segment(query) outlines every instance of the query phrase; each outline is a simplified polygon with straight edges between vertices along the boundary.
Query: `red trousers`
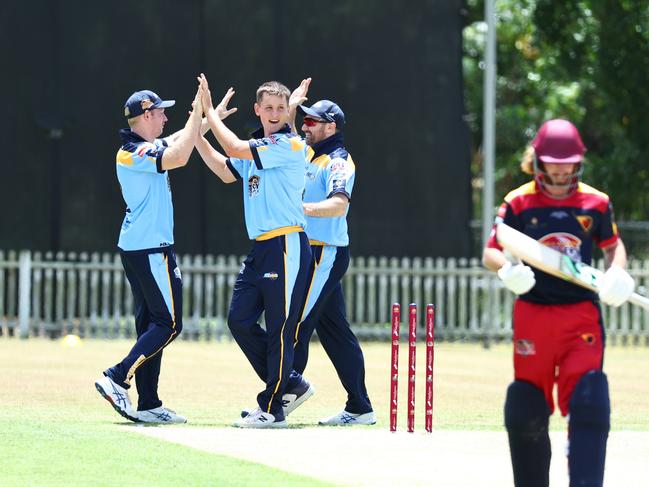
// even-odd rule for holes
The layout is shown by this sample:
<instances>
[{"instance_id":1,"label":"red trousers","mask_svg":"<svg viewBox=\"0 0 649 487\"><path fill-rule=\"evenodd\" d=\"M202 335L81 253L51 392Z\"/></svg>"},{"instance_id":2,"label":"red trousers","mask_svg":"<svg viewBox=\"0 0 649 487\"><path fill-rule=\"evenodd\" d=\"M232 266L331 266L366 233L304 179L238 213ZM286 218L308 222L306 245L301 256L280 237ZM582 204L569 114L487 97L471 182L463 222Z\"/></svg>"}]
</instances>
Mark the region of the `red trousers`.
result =
<instances>
[{"instance_id":1,"label":"red trousers","mask_svg":"<svg viewBox=\"0 0 649 487\"><path fill-rule=\"evenodd\" d=\"M603 361L604 343L604 335L601 311L595 303L587 301L572 304L548 305L531 303L517 299L514 305L513 318L514 335L513 339L515 379L525 381L534 385L543 391L550 410L554 413L553 388L556 381L558 390L558 404L562 415L567 416L570 399L575 386L581 377L590 370L601 370Z\"/></svg>"}]
</instances>

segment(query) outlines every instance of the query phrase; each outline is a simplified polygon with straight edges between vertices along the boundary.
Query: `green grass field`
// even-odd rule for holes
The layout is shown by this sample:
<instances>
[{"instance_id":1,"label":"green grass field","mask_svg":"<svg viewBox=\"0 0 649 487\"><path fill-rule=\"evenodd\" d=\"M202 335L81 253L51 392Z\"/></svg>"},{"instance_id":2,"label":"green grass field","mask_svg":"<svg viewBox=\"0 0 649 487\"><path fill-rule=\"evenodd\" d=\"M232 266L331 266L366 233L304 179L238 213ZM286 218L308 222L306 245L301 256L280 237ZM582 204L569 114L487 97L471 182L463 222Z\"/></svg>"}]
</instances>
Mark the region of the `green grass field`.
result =
<instances>
[{"instance_id":1,"label":"green grass field","mask_svg":"<svg viewBox=\"0 0 649 487\"><path fill-rule=\"evenodd\" d=\"M303 477L225 456L220 456L136 434L95 390L94 383L103 369L121 359L131 346L129 341L86 341L76 348L63 347L59 341L5 339L0 339L0 485L330 485L313 478ZM241 408L252 406L261 384L234 343L196 343L177 341L165 350L159 393L165 404L187 416L190 422L181 428L204 427L228 427L237 419ZM512 374L510 346L500 345L486 350L477 345L440 343L435 348L435 377L434 429L440 430L502 430L502 401ZM610 347L607 351L605 367L611 384L613 430L649 431L649 386L645 373L649 368L649 348ZM289 418L292 429L314 425L318 419L338 411L344 404L345 396L331 365L319 344L313 343L307 375L317 388L317 394ZM389 343L367 343L363 347L366 358L368 389L379 419L376 429L388 428ZM423 377L424 349L420 347L418 356L417 429L423 429ZM405 429L405 375L401 374L399 429ZM554 430L565 429L565 422L555 414L551 425ZM401 346L401 367L404 374L407 361L407 347Z\"/></svg>"}]
</instances>

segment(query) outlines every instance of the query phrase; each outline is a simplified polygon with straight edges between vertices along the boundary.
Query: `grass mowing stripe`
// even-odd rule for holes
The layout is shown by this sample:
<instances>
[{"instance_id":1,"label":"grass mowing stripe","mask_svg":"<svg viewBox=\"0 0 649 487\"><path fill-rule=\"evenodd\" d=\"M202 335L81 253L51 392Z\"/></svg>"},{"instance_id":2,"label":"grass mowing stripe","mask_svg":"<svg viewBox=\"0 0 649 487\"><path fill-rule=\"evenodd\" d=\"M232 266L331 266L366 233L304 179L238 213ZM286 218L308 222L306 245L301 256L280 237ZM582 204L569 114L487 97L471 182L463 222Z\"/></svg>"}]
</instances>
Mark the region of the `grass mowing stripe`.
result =
<instances>
[{"instance_id":1,"label":"grass mowing stripe","mask_svg":"<svg viewBox=\"0 0 649 487\"><path fill-rule=\"evenodd\" d=\"M121 425L99 425L90 423L27 421L16 418L0 420L0 442L5 453L0 456L0 483L3 487L14 486L54 486L58 485L75 486L126 486L135 485L168 486L187 485L234 486L303 485L326 486L331 484L230 457L211 454L180 445L141 436L130 431L120 431Z\"/></svg>"}]
</instances>

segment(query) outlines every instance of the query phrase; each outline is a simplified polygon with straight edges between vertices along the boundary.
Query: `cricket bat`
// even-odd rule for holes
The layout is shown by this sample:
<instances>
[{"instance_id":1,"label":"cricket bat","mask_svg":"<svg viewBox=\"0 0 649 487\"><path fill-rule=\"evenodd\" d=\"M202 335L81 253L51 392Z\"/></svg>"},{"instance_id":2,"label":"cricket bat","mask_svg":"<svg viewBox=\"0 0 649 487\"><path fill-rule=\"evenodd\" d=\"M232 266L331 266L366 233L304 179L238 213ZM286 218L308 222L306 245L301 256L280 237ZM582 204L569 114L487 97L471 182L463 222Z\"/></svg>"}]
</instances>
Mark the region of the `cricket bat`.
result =
<instances>
[{"instance_id":1,"label":"cricket bat","mask_svg":"<svg viewBox=\"0 0 649 487\"><path fill-rule=\"evenodd\" d=\"M580 262L575 261L568 256L556 250L542 244L528 236L503 223L497 223L496 236L499 244L510 253L533 267L559 278L595 292L598 291L600 281L604 273L600 270ZM649 310L649 298L634 292L627 301Z\"/></svg>"}]
</instances>

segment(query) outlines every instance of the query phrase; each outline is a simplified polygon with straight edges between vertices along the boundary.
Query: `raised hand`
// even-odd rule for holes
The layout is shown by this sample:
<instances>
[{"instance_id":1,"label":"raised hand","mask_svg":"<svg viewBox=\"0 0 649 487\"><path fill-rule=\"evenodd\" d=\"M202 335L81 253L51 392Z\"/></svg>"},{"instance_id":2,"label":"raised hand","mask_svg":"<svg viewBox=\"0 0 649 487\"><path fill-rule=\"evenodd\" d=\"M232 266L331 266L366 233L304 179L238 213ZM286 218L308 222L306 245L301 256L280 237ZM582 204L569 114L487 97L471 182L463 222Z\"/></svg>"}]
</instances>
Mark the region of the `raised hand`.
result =
<instances>
[{"instance_id":1,"label":"raised hand","mask_svg":"<svg viewBox=\"0 0 649 487\"><path fill-rule=\"evenodd\" d=\"M196 114L198 116L202 117L204 112L204 105L202 101L203 94L203 90L201 85L199 83L195 97L192 103L192 114Z\"/></svg>"},{"instance_id":2,"label":"raised hand","mask_svg":"<svg viewBox=\"0 0 649 487\"><path fill-rule=\"evenodd\" d=\"M204 109L206 113L213 108L211 96L207 79L202 72L201 75L197 78L199 82L199 85L202 90L202 96L201 98Z\"/></svg>"},{"instance_id":3,"label":"raised hand","mask_svg":"<svg viewBox=\"0 0 649 487\"><path fill-rule=\"evenodd\" d=\"M298 88L295 89L291 94L289 100L289 110L294 111L298 106L303 104L308 99L306 95L307 95L310 84L312 79L310 77L302 80Z\"/></svg>"},{"instance_id":4,"label":"raised hand","mask_svg":"<svg viewBox=\"0 0 649 487\"><path fill-rule=\"evenodd\" d=\"M237 108L235 107L228 109L228 104L235 93L234 88L230 87L219 104L215 108L215 110L220 119L223 120L231 114L236 112Z\"/></svg>"}]
</instances>

